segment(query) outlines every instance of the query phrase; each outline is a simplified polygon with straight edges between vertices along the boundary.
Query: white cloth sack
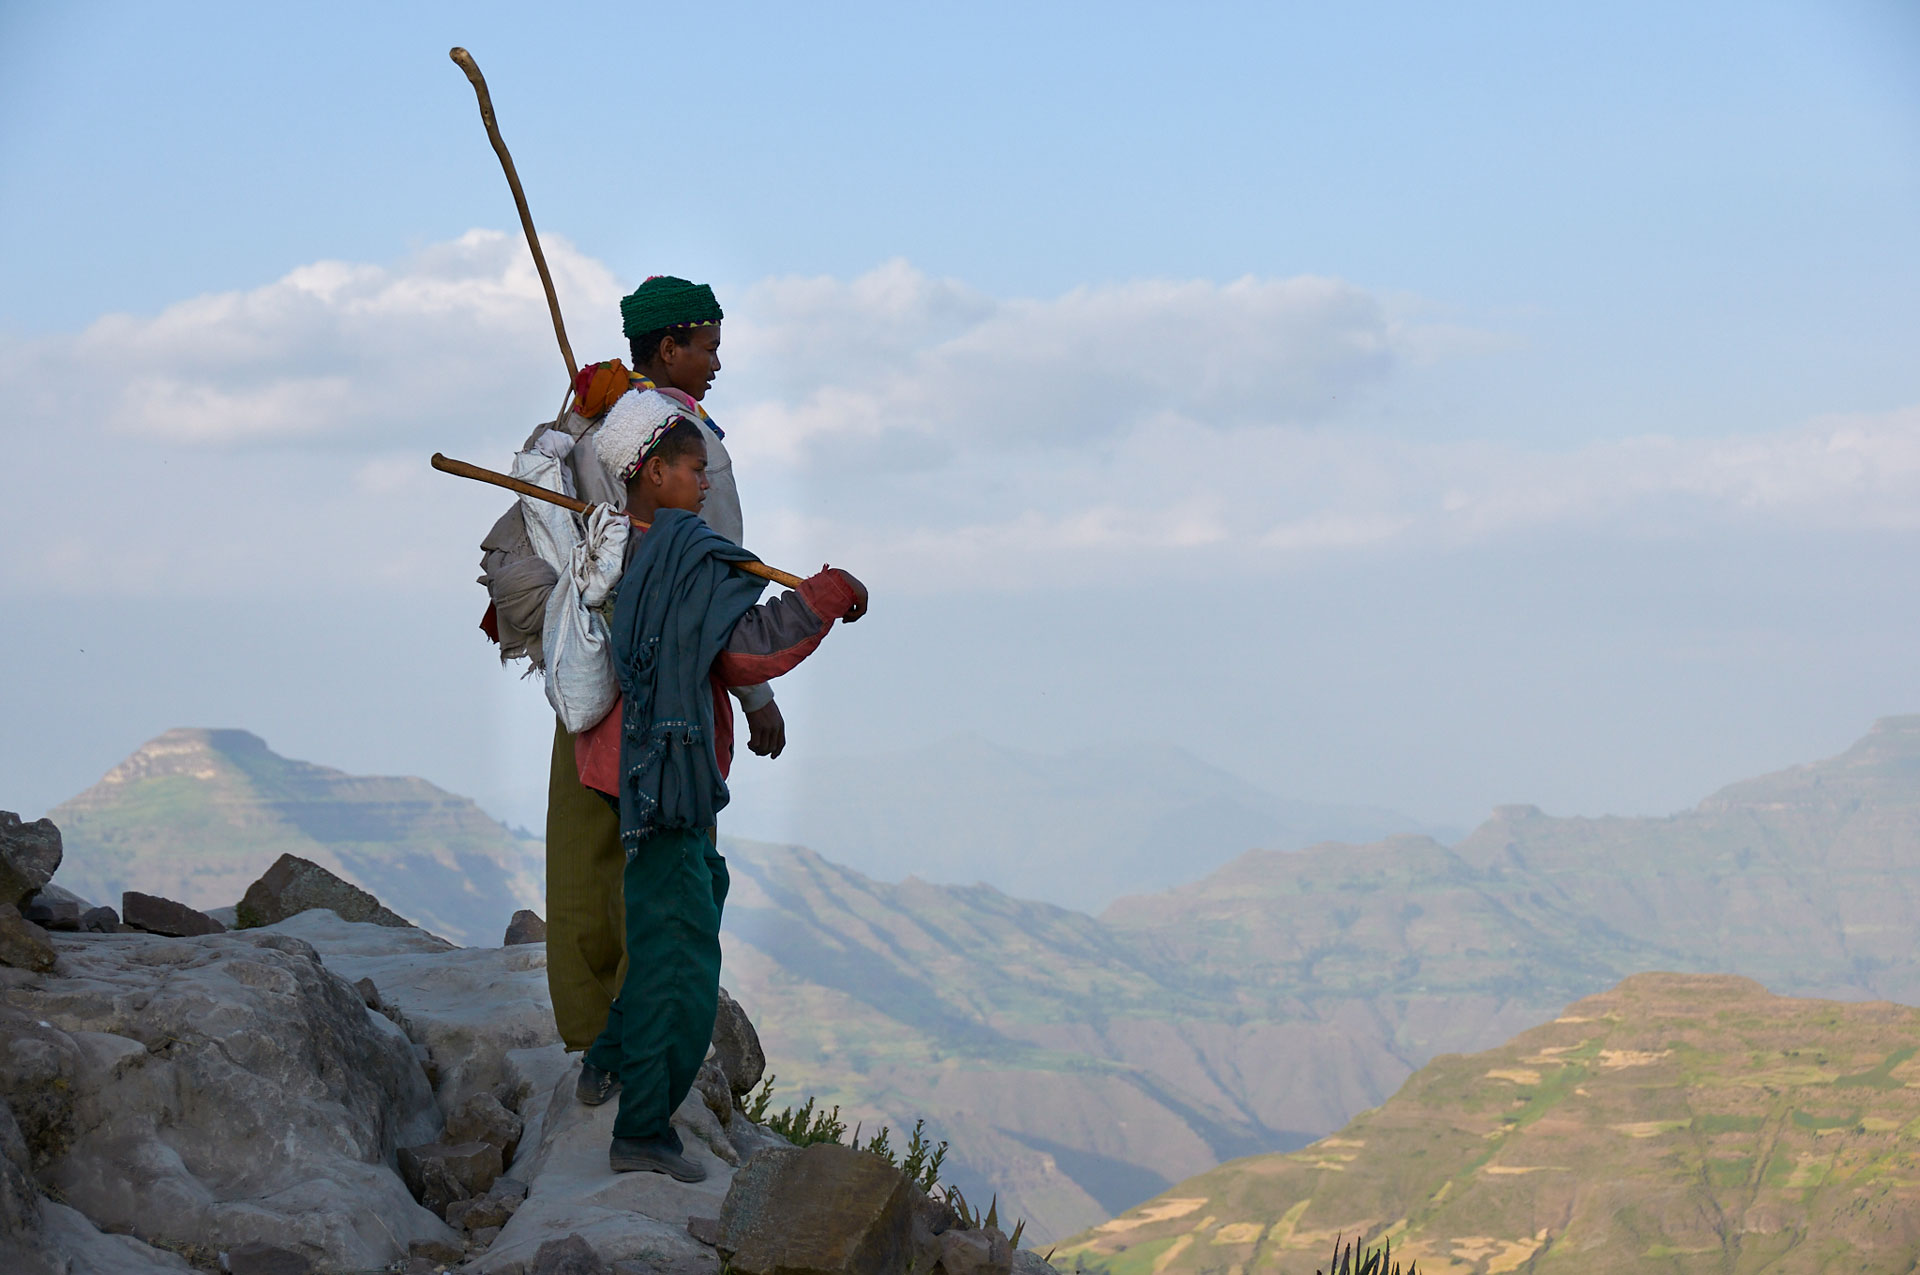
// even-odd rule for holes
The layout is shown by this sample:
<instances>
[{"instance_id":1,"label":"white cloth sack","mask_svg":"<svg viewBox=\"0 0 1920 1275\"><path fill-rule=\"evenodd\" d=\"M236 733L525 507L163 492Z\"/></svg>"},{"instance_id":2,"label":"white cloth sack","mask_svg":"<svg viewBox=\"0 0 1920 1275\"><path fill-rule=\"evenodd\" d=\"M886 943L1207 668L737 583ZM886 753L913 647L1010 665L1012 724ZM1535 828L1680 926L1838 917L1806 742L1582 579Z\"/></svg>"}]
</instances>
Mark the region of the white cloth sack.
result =
<instances>
[{"instance_id":1,"label":"white cloth sack","mask_svg":"<svg viewBox=\"0 0 1920 1275\"><path fill-rule=\"evenodd\" d=\"M580 518L564 508L532 497L520 497L532 549L557 572L558 580L547 601L542 636L546 695L564 727L574 734L596 725L614 705L619 693L614 672L609 625L595 609L620 579L629 528L626 518L598 505L586 521L584 537ZM512 476L562 494L574 494L564 461L575 440L559 431L547 431L529 450L516 454Z\"/></svg>"}]
</instances>

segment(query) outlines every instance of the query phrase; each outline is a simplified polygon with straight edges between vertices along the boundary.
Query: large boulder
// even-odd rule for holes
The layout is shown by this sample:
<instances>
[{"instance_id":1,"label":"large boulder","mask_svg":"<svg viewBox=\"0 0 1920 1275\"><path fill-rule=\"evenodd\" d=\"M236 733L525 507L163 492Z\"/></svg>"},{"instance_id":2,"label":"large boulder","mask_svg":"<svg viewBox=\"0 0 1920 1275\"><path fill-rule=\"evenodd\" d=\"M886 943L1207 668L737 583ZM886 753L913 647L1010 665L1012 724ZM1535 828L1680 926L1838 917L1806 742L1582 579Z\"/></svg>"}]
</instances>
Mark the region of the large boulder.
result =
<instances>
[{"instance_id":1,"label":"large boulder","mask_svg":"<svg viewBox=\"0 0 1920 1275\"><path fill-rule=\"evenodd\" d=\"M868 1152L834 1144L817 1144L804 1148L773 1148L760 1152L737 1173L720 1212L718 1250L738 1275L897 1275L906 1269L912 1256L913 1187L900 1170Z\"/></svg>"},{"instance_id":2,"label":"large boulder","mask_svg":"<svg viewBox=\"0 0 1920 1275\"><path fill-rule=\"evenodd\" d=\"M10 1105L37 1186L62 1203L42 1205L42 1222L70 1252L99 1250L90 1265L75 1257L71 1270L180 1269L184 1266L98 1229L203 1256L255 1242L301 1255L323 1267L370 1270L402 1258L413 1239L452 1239L444 1224L414 1202L392 1166L397 1148L430 1139L440 1123L432 1095L401 1031L367 1009L352 986L326 968L310 945L278 933L170 938L130 933L53 935L60 961L58 974L0 973L0 1097Z\"/></svg>"},{"instance_id":3,"label":"large boulder","mask_svg":"<svg viewBox=\"0 0 1920 1275\"><path fill-rule=\"evenodd\" d=\"M514 913L503 936L502 946L511 946L547 942L547 926L543 918L531 910L521 909Z\"/></svg>"},{"instance_id":4,"label":"large boulder","mask_svg":"<svg viewBox=\"0 0 1920 1275\"><path fill-rule=\"evenodd\" d=\"M43 819L24 824L16 812L0 811L0 904L18 906L48 884L62 861L62 845L60 832L50 819Z\"/></svg>"},{"instance_id":5,"label":"large boulder","mask_svg":"<svg viewBox=\"0 0 1920 1275\"><path fill-rule=\"evenodd\" d=\"M398 1164L403 1180L421 1205L444 1217L450 1204L484 1195L501 1174L503 1167L499 1148L483 1142L452 1143L440 1142L402 1148L398 1154Z\"/></svg>"},{"instance_id":6,"label":"large boulder","mask_svg":"<svg viewBox=\"0 0 1920 1275\"><path fill-rule=\"evenodd\" d=\"M315 907L331 910L344 920L398 928L410 928L411 923L384 907L375 896L308 860L285 853L249 888L236 908L238 928L247 929L275 924Z\"/></svg>"}]
</instances>

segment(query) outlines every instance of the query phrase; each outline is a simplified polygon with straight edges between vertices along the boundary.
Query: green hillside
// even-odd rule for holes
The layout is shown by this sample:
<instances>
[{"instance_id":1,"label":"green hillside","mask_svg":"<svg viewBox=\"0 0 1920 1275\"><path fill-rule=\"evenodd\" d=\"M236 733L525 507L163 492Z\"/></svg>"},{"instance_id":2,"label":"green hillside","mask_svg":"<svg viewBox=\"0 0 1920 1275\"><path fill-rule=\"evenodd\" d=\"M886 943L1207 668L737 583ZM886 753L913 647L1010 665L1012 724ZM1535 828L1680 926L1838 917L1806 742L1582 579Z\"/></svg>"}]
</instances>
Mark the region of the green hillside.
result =
<instances>
[{"instance_id":1,"label":"green hillside","mask_svg":"<svg viewBox=\"0 0 1920 1275\"><path fill-rule=\"evenodd\" d=\"M542 908L541 844L517 836L468 801L415 778L361 777L276 755L258 737L241 730L176 729L149 741L89 789L48 813L62 831L66 851L58 882L87 898L117 907L128 888L163 895L204 909L229 905L282 853L298 854L370 889L399 914L458 943L496 943L516 908Z\"/></svg>"},{"instance_id":2,"label":"green hillside","mask_svg":"<svg viewBox=\"0 0 1920 1275\"><path fill-rule=\"evenodd\" d=\"M1056 1264L1119 1275L1247 1275L1314 1271L1338 1236L1385 1239L1429 1275L1498 1275L1502 1272L1711 1272L1715 1275L1910 1272L1920 1258L1920 1011L1902 1005L1779 998L1752 981L1729 976L1641 974L1486 1053L1437 1057L1387 1102L1301 1152L1237 1160L1197 1176L1062 1246Z\"/></svg>"}]
</instances>

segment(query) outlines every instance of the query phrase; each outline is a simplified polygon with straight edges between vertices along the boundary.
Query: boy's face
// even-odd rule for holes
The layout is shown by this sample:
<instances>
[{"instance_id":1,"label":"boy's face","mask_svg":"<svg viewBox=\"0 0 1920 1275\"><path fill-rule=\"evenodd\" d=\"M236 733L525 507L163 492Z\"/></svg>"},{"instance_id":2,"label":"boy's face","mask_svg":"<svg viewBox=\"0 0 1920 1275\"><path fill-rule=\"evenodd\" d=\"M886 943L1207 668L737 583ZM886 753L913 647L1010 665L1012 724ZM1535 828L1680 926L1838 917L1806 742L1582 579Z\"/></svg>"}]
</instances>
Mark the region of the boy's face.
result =
<instances>
[{"instance_id":1,"label":"boy's face","mask_svg":"<svg viewBox=\"0 0 1920 1275\"><path fill-rule=\"evenodd\" d=\"M657 379L697 400L703 399L721 367L718 351L721 341L721 328L718 323L685 330L661 342L657 370L663 374Z\"/></svg>"},{"instance_id":2,"label":"boy's face","mask_svg":"<svg viewBox=\"0 0 1920 1275\"><path fill-rule=\"evenodd\" d=\"M648 460L633 481L642 485L656 507L678 509L698 514L711 484L707 474L707 460L703 447L667 462L657 458ZM631 491L628 500L631 508L635 503Z\"/></svg>"}]
</instances>

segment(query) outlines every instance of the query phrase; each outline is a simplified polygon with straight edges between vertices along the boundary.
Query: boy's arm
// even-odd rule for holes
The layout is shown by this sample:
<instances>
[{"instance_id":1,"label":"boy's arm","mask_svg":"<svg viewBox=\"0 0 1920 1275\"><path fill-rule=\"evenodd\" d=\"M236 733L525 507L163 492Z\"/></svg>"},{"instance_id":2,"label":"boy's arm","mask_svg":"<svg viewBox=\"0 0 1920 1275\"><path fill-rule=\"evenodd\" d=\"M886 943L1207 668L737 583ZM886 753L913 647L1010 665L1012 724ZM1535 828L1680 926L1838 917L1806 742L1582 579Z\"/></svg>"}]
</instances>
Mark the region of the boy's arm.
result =
<instances>
[{"instance_id":1,"label":"boy's arm","mask_svg":"<svg viewBox=\"0 0 1920 1275\"><path fill-rule=\"evenodd\" d=\"M713 675L724 687L745 686L767 681L790 671L817 648L835 619L856 618L865 610L864 588L846 572L828 568L802 582L800 587L749 609L735 626L725 648L713 665Z\"/></svg>"}]
</instances>

